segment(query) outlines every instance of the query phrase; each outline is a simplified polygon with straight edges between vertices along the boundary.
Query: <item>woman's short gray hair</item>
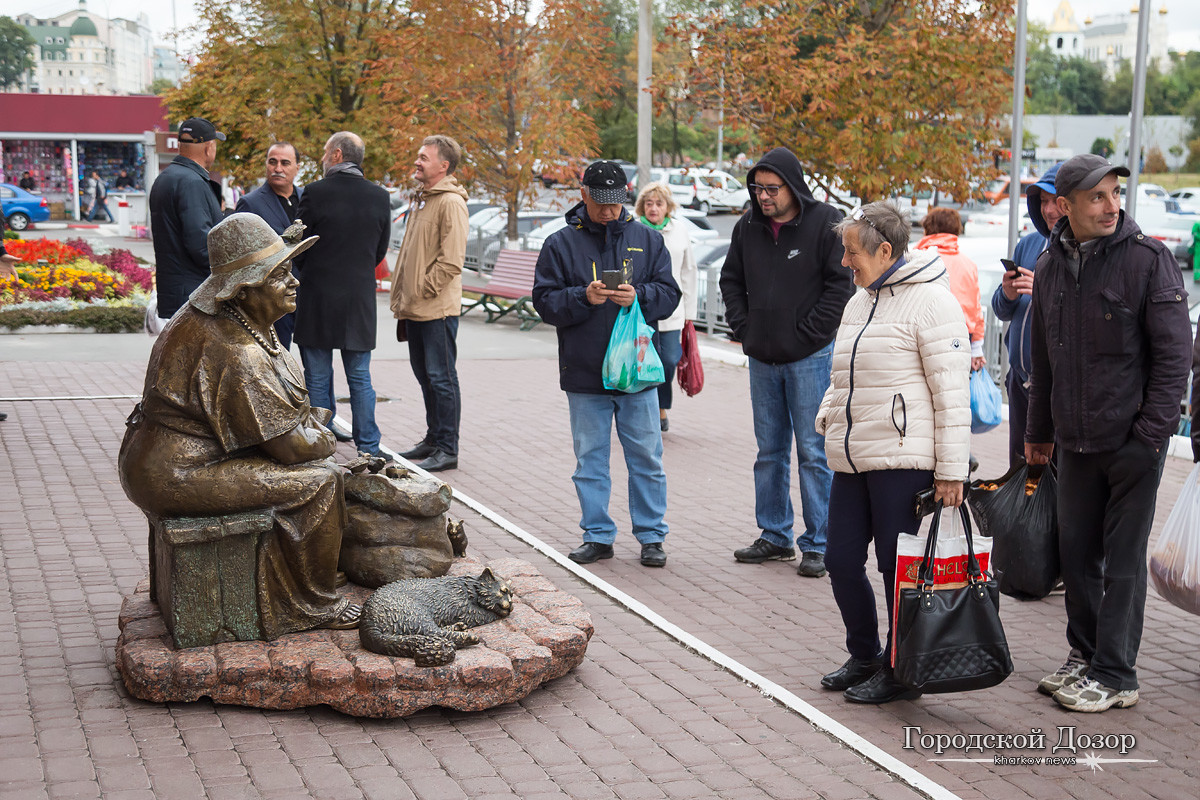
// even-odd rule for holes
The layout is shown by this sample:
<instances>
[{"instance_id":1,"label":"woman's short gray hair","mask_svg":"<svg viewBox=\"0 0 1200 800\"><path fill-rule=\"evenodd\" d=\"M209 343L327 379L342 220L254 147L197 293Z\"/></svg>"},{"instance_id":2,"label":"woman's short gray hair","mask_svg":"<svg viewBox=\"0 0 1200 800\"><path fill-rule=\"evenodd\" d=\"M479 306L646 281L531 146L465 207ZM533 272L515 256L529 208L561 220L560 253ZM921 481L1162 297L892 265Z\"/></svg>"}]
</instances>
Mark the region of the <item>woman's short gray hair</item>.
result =
<instances>
[{"instance_id":1,"label":"woman's short gray hair","mask_svg":"<svg viewBox=\"0 0 1200 800\"><path fill-rule=\"evenodd\" d=\"M880 201L865 205L853 211L834 226L833 231L841 238L851 226L855 229L860 243L867 252L873 254L885 240L891 245L893 256L898 257L907 252L911 231L910 214L893 202Z\"/></svg>"}]
</instances>

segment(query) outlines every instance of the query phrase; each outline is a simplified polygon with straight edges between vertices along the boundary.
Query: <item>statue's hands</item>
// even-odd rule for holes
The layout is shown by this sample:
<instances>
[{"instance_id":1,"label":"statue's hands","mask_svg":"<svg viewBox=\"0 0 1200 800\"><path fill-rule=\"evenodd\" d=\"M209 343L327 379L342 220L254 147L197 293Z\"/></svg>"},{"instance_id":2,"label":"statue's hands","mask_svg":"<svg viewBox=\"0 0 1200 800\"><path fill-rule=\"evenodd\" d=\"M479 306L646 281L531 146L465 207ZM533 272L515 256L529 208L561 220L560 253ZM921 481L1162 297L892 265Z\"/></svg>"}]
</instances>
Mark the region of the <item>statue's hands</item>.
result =
<instances>
[{"instance_id":1,"label":"statue's hands","mask_svg":"<svg viewBox=\"0 0 1200 800\"><path fill-rule=\"evenodd\" d=\"M334 454L337 442L332 432L322 426L309 426L301 423L288 432L262 444L262 448L273 459L284 464L297 464L326 458Z\"/></svg>"}]
</instances>

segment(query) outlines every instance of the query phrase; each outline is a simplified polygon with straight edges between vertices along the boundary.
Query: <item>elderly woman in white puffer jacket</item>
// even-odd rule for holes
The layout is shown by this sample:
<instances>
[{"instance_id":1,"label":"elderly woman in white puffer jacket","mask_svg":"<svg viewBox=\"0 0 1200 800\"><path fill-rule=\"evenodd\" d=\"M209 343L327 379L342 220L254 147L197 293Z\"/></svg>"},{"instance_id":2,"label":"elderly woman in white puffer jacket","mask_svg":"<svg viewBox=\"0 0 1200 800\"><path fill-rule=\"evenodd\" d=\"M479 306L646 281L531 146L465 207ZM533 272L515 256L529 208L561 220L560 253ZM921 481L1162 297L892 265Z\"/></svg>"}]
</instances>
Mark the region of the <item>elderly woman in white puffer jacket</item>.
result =
<instances>
[{"instance_id":1,"label":"elderly woman in white puffer jacket","mask_svg":"<svg viewBox=\"0 0 1200 800\"><path fill-rule=\"evenodd\" d=\"M840 669L823 677L822 687L842 691L848 701L877 704L920 696L897 681L889 665L897 538L900 532L917 533L921 523L914 513L914 494L933 485L936 497L947 506L961 505L968 471L970 420L968 377L972 351L962 309L950 289L946 270L936 250L906 254L910 233L909 217L891 203L879 202L861 207L834 227L844 243L843 265L851 269L859 290L846 305L836 339L830 384L817 416L816 429L825 436L827 460L834 471L829 510L829 533L825 561L834 595L846 627L849 658ZM889 626L885 648L880 646L875 598L865 567L872 540L885 589Z\"/></svg>"}]
</instances>

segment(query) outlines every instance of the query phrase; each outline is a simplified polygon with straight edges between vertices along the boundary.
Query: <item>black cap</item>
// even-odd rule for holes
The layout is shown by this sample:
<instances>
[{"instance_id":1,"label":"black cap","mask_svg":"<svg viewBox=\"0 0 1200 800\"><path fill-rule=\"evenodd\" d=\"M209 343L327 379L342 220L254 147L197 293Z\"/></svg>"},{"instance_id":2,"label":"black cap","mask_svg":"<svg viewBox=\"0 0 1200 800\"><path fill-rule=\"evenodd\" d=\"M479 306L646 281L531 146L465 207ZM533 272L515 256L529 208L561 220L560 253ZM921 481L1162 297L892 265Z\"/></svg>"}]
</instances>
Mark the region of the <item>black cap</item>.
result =
<instances>
[{"instance_id":1,"label":"black cap","mask_svg":"<svg viewBox=\"0 0 1200 800\"><path fill-rule=\"evenodd\" d=\"M1091 153L1077 155L1062 163L1058 170L1055 180L1055 194L1060 197L1067 196L1076 189L1091 189L1110 173L1114 173L1122 177L1129 177L1130 171L1126 167L1113 165L1105 157Z\"/></svg>"},{"instance_id":2,"label":"black cap","mask_svg":"<svg viewBox=\"0 0 1200 800\"><path fill-rule=\"evenodd\" d=\"M589 165L584 172L581 183L589 188L589 195L594 202L601 204L623 204L628 198L625 173L619 165L612 161L598 160Z\"/></svg>"},{"instance_id":3,"label":"black cap","mask_svg":"<svg viewBox=\"0 0 1200 800\"><path fill-rule=\"evenodd\" d=\"M179 125L178 136L179 141L190 143L201 143L216 139L222 141L226 140L225 134L216 130L214 124L203 118L190 118Z\"/></svg>"}]
</instances>

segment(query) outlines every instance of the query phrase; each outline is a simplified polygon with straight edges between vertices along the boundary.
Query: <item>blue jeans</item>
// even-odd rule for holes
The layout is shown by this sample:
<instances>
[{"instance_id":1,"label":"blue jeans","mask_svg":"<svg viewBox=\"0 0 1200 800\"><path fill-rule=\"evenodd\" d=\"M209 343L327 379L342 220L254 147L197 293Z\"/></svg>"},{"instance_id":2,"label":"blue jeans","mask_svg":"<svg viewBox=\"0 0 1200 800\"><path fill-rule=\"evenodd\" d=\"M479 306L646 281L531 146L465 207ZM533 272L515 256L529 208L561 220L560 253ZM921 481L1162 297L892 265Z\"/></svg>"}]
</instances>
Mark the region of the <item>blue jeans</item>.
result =
<instances>
[{"instance_id":1,"label":"blue jeans","mask_svg":"<svg viewBox=\"0 0 1200 800\"><path fill-rule=\"evenodd\" d=\"M459 319L456 315L437 320L405 322L412 370L421 388L425 408L427 429L424 441L449 454L458 454L461 401L456 365L457 350L456 341Z\"/></svg>"},{"instance_id":2,"label":"blue jeans","mask_svg":"<svg viewBox=\"0 0 1200 800\"><path fill-rule=\"evenodd\" d=\"M616 537L616 526L608 511L611 493L610 458L612 425L615 417L618 438L622 446L628 473L628 491L633 534L641 544L662 542L669 531L665 519L667 494L662 459L663 450L656 394L650 389L633 394L607 394L567 393L573 444L577 462L572 478L579 498L584 542L612 544Z\"/></svg>"},{"instance_id":3,"label":"blue jeans","mask_svg":"<svg viewBox=\"0 0 1200 800\"><path fill-rule=\"evenodd\" d=\"M106 200L102 198L94 201L86 215L86 221L90 222L93 221L98 212L103 211L105 217L108 222L113 222L112 216L106 204Z\"/></svg>"},{"instance_id":4,"label":"blue jeans","mask_svg":"<svg viewBox=\"0 0 1200 800\"><path fill-rule=\"evenodd\" d=\"M379 453L381 434L375 420L376 395L371 382L370 369L371 351L358 351L340 350L349 388L352 419L352 434L358 450L372 454ZM315 407L327 408L336 413L336 407L333 385L332 350L299 345L310 402Z\"/></svg>"},{"instance_id":5,"label":"blue jeans","mask_svg":"<svg viewBox=\"0 0 1200 800\"><path fill-rule=\"evenodd\" d=\"M681 330L658 331L653 339L664 367L665 381L657 386L657 392L660 410L669 410L672 406L672 385L674 381L677 366L682 357Z\"/></svg>"},{"instance_id":6,"label":"blue jeans","mask_svg":"<svg viewBox=\"0 0 1200 800\"><path fill-rule=\"evenodd\" d=\"M795 539L802 552L825 552L828 510L832 474L825 456L824 437L815 431L815 418L824 394L830 383L832 348L831 344L806 358L785 364L769 364L749 358L749 371L752 410L758 453L754 468L756 521L763 539L779 547L792 547L794 512L790 492L790 463L793 435L796 443L804 533Z\"/></svg>"}]
</instances>

